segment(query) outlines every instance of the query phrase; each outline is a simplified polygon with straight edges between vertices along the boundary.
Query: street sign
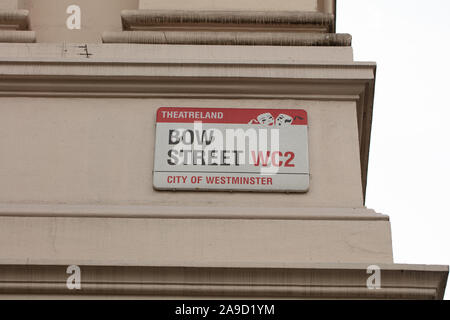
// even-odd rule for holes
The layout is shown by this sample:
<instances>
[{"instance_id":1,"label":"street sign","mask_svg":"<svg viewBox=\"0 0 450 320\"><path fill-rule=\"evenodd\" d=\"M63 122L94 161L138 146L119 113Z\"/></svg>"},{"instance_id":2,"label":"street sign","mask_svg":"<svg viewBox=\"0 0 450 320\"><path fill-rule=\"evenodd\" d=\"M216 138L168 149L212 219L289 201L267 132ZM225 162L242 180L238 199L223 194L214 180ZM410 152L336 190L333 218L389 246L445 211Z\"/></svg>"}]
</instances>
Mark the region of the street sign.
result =
<instances>
[{"instance_id":1,"label":"street sign","mask_svg":"<svg viewBox=\"0 0 450 320\"><path fill-rule=\"evenodd\" d=\"M274 192L306 192L309 187L308 134L306 111L298 109L251 109L229 108L176 108L164 107L157 110L156 133L154 160L153 187L158 190L241 191Z\"/></svg>"}]
</instances>

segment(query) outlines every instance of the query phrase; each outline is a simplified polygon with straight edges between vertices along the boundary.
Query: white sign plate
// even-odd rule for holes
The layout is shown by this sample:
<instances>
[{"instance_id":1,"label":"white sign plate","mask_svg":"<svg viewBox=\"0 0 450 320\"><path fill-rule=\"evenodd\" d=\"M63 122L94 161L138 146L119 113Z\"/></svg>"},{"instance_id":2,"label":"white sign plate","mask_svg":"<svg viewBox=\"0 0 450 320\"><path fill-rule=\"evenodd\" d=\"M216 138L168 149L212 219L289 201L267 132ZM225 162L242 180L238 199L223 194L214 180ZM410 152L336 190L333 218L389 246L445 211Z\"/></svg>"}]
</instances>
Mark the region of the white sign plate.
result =
<instances>
[{"instance_id":1,"label":"white sign plate","mask_svg":"<svg viewBox=\"0 0 450 320\"><path fill-rule=\"evenodd\" d=\"M306 111L298 109L251 109L229 108L159 108L157 113L153 184L156 190L248 191L269 192L306 192L309 187L308 134L308 123Z\"/></svg>"}]
</instances>

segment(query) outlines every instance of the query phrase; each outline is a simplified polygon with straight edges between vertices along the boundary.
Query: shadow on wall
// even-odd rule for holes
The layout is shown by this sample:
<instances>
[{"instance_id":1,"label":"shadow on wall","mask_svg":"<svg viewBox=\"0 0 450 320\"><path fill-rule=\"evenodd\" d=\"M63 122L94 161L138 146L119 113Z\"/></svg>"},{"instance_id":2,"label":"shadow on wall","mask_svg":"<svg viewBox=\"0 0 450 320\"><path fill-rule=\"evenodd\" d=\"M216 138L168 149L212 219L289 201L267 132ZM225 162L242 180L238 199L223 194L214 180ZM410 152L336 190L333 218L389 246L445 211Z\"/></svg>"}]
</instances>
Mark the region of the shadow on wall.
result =
<instances>
[{"instance_id":1,"label":"shadow on wall","mask_svg":"<svg viewBox=\"0 0 450 320\"><path fill-rule=\"evenodd\" d=\"M101 42L101 34L105 31L118 31L122 30L120 11L127 9L137 9L139 4L139 0L38 0L19 0L19 8L28 10L30 11L31 29L36 31L37 42L57 42L80 43L97 43ZM77 8L73 5L80 7L78 13ZM69 26L66 24L69 18Z\"/></svg>"}]
</instances>

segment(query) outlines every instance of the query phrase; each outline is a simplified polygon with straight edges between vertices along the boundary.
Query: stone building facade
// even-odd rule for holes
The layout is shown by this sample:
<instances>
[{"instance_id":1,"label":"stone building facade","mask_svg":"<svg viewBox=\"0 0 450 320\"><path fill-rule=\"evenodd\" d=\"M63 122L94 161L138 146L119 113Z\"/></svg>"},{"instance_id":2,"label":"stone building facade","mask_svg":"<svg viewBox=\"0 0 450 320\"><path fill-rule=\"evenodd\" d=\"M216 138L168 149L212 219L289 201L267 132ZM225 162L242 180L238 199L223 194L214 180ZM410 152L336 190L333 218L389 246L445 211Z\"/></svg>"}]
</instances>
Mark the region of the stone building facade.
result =
<instances>
[{"instance_id":1,"label":"stone building facade","mask_svg":"<svg viewBox=\"0 0 450 320\"><path fill-rule=\"evenodd\" d=\"M95 298L116 297L131 298L210 297L239 298L382 298L443 299L448 266L394 265L389 217L364 207L376 71L376 63L354 61L350 35L336 33L336 3L331 0L255 0L225 1L203 0L79 0L74 8L72 0L1 0L0 12L0 298ZM152 188L156 111L161 107L303 109L308 112L308 136L310 169L309 190L305 193L159 191ZM81 290L67 288L68 267L76 265L81 270ZM378 266L381 274L381 288L371 288L367 281Z\"/></svg>"}]
</instances>

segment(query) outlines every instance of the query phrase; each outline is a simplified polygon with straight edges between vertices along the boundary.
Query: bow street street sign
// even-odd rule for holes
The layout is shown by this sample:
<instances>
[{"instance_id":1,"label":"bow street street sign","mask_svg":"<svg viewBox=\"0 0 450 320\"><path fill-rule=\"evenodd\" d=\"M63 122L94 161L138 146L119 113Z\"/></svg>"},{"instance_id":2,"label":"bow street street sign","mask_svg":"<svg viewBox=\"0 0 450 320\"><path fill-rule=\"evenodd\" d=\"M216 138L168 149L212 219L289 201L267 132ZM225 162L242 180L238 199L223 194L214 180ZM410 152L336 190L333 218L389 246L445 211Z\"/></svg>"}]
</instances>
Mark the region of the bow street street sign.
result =
<instances>
[{"instance_id":1,"label":"bow street street sign","mask_svg":"<svg viewBox=\"0 0 450 320\"><path fill-rule=\"evenodd\" d=\"M306 111L299 109L251 109L229 108L172 108L167 107L158 109L157 113L153 184L154 188L158 190L248 191L269 192L306 192L309 187L308 134L308 121Z\"/></svg>"}]
</instances>

